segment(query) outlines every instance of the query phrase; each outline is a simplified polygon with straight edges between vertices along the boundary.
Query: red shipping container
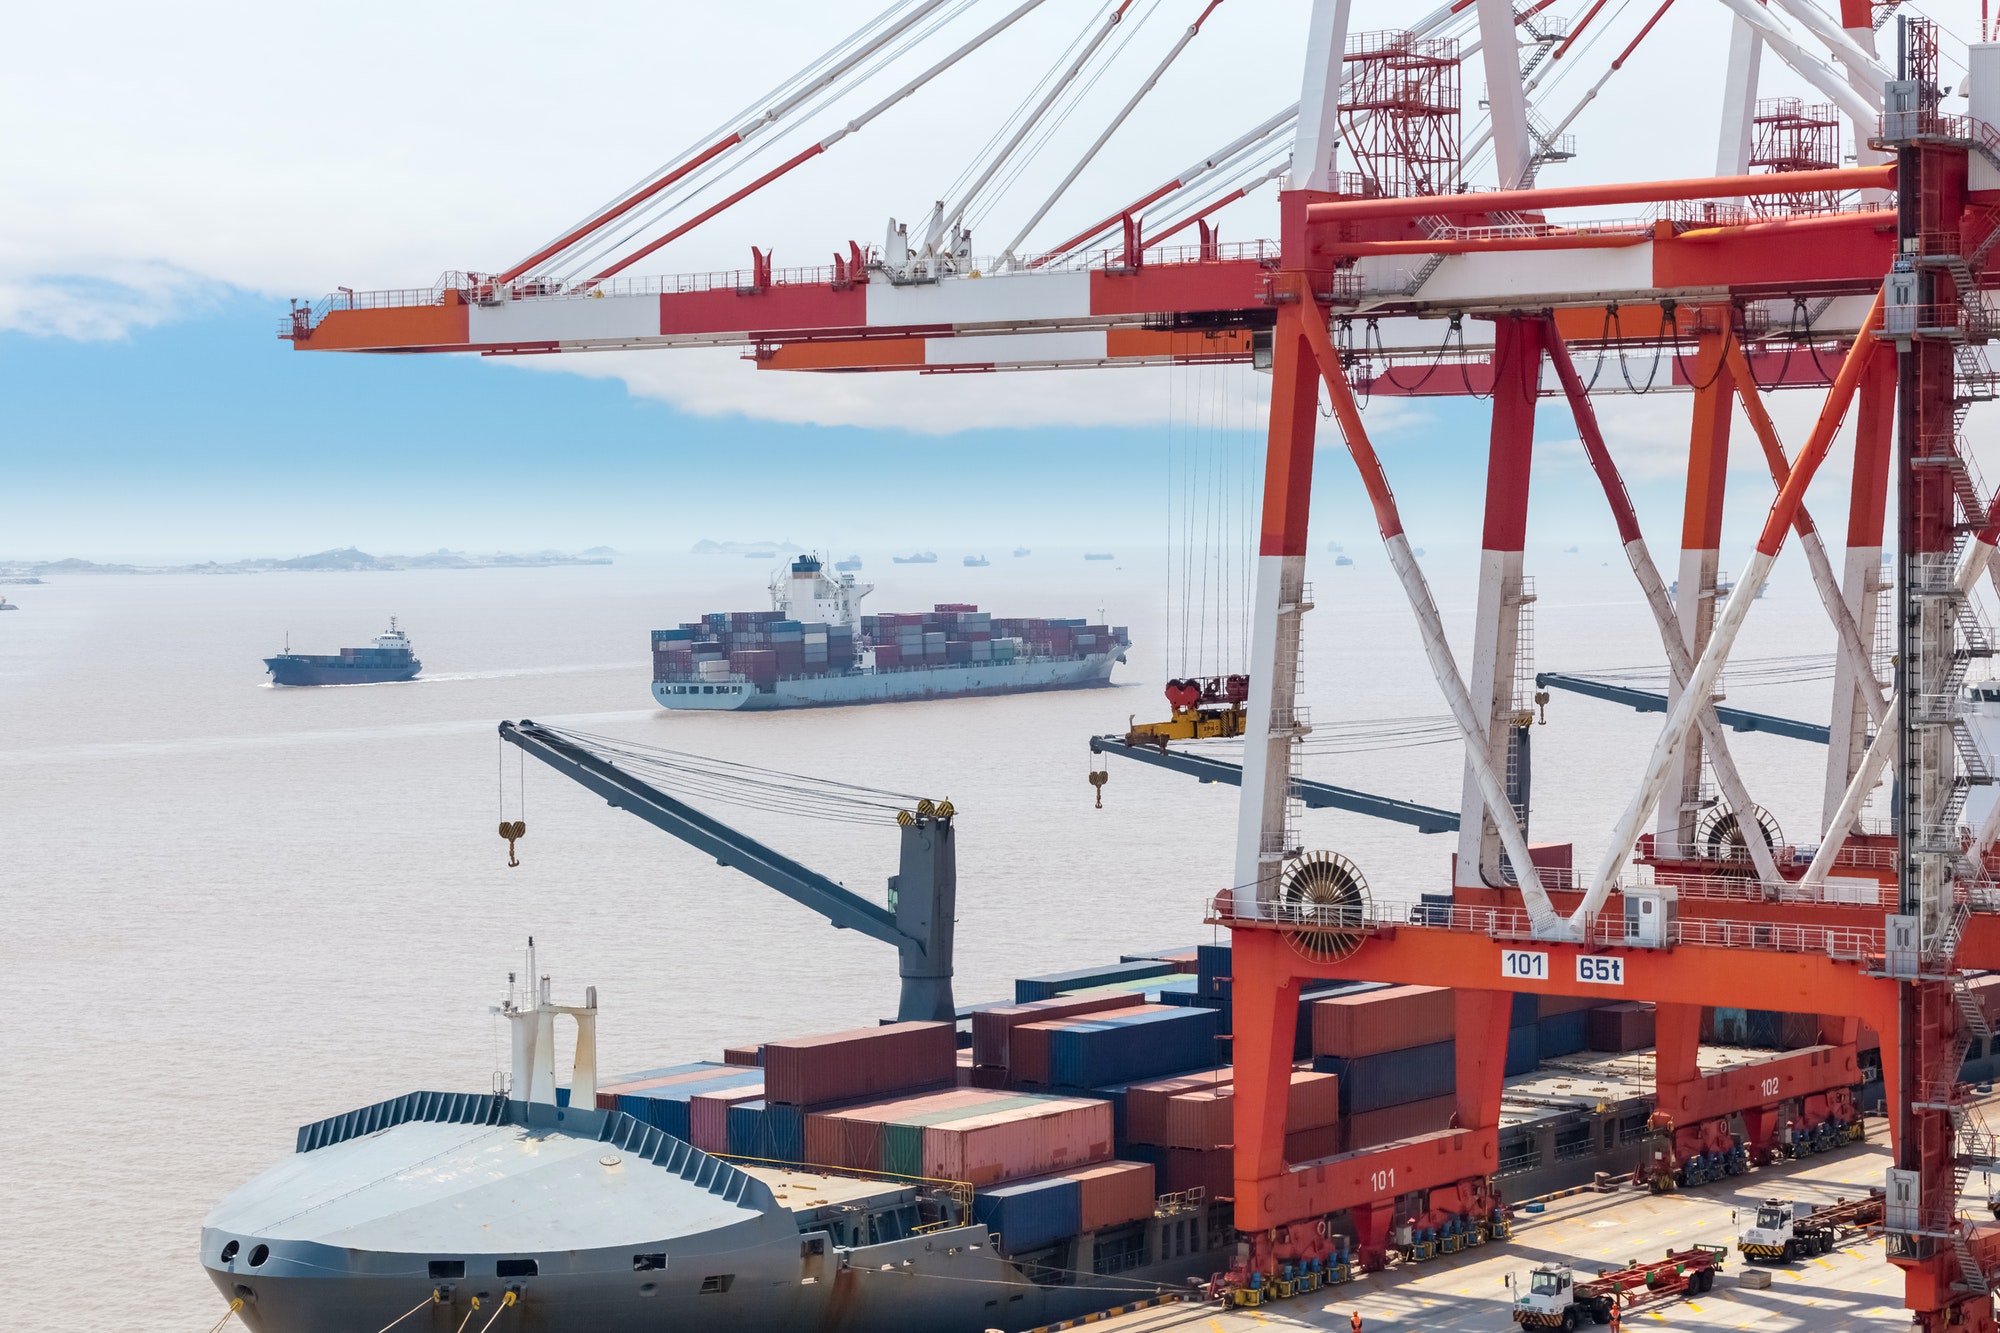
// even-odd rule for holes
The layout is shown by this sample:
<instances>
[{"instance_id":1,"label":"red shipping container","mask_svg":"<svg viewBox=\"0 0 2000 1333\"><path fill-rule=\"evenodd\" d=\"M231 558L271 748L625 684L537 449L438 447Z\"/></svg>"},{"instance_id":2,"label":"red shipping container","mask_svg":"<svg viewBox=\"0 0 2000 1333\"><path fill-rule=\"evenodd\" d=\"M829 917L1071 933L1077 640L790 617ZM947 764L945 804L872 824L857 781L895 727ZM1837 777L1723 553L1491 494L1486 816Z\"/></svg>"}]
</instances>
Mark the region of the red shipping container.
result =
<instances>
[{"instance_id":1,"label":"red shipping container","mask_svg":"<svg viewBox=\"0 0 2000 1333\"><path fill-rule=\"evenodd\" d=\"M874 657L875 666L879 669L897 668L903 665L902 649L894 645L880 645L875 648Z\"/></svg>"},{"instance_id":2,"label":"red shipping container","mask_svg":"<svg viewBox=\"0 0 2000 1333\"><path fill-rule=\"evenodd\" d=\"M764 1044L765 1083L770 1101L805 1106L953 1083L956 1060L956 1024L945 1022L895 1024Z\"/></svg>"},{"instance_id":3,"label":"red shipping container","mask_svg":"<svg viewBox=\"0 0 2000 1333\"><path fill-rule=\"evenodd\" d=\"M1538 997L1537 1016L1543 1018L1584 1010L1591 1010L1602 1006L1607 1002L1601 999L1569 996L1543 995Z\"/></svg>"},{"instance_id":4,"label":"red shipping container","mask_svg":"<svg viewBox=\"0 0 2000 1333\"><path fill-rule=\"evenodd\" d=\"M1089 1232L1153 1217L1156 1208L1155 1168L1149 1163L1113 1161L1061 1174L1079 1182L1082 1230Z\"/></svg>"},{"instance_id":5,"label":"red shipping container","mask_svg":"<svg viewBox=\"0 0 2000 1333\"><path fill-rule=\"evenodd\" d=\"M1448 987L1400 986L1314 1001L1312 1017L1313 1049L1316 1056L1359 1057L1453 1040L1456 1032L1453 993Z\"/></svg>"},{"instance_id":6,"label":"red shipping container","mask_svg":"<svg viewBox=\"0 0 2000 1333\"><path fill-rule=\"evenodd\" d=\"M1164 1144L1167 1109L1171 1098L1182 1093L1229 1086L1233 1076L1232 1068L1223 1068L1133 1085L1127 1088L1125 1108L1127 1138L1133 1142L1145 1144Z\"/></svg>"},{"instance_id":7,"label":"red shipping container","mask_svg":"<svg viewBox=\"0 0 2000 1333\"><path fill-rule=\"evenodd\" d=\"M977 1011L972 1016L974 1064L1001 1067L1009 1065L1008 1037L1013 1028L1024 1023L1046 1021L1061 1017L1133 1006L1143 1003L1143 994L1112 996L1071 996Z\"/></svg>"},{"instance_id":8,"label":"red shipping container","mask_svg":"<svg viewBox=\"0 0 2000 1333\"><path fill-rule=\"evenodd\" d=\"M1285 1151L1287 1164L1306 1162L1335 1155L1341 1151L1341 1126L1334 1124L1287 1134Z\"/></svg>"},{"instance_id":9,"label":"red shipping container","mask_svg":"<svg viewBox=\"0 0 2000 1333\"><path fill-rule=\"evenodd\" d=\"M759 1100L764 1097L763 1084L751 1083L732 1088L689 1097L690 1143L706 1153L728 1153L727 1120L728 1107L738 1102Z\"/></svg>"},{"instance_id":10,"label":"red shipping container","mask_svg":"<svg viewBox=\"0 0 2000 1333\"><path fill-rule=\"evenodd\" d=\"M1227 1150L1204 1151L1181 1149L1165 1149L1159 1166L1157 1183L1161 1193L1180 1193L1197 1188L1204 1189L1211 1198L1234 1195L1234 1152Z\"/></svg>"},{"instance_id":11,"label":"red shipping container","mask_svg":"<svg viewBox=\"0 0 2000 1333\"><path fill-rule=\"evenodd\" d=\"M723 1053L724 1064L735 1066L756 1067L762 1064L762 1048L758 1046L726 1048Z\"/></svg>"},{"instance_id":12,"label":"red shipping container","mask_svg":"<svg viewBox=\"0 0 2000 1333\"><path fill-rule=\"evenodd\" d=\"M804 1124L804 1150L807 1163L813 1165L864 1171L880 1170L880 1124L833 1113L807 1113Z\"/></svg>"},{"instance_id":13,"label":"red shipping container","mask_svg":"<svg viewBox=\"0 0 2000 1333\"><path fill-rule=\"evenodd\" d=\"M1349 1117L1341 1126L1343 1151L1352 1151L1375 1146L1395 1140L1451 1129L1456 1112L1456 1096L1448 1095L1413 1103L1409 1103Z\"/></svg>"},{"instance_id":14,"label":"red shipping container","mask_svg":"<svg viewBox=\"0 0 2000 1333\"><path fill-rule=\"evenodd\" d=\"M1655 1011L1652 1005L1639 1002L1624 1002L1601 1007L1591 1012L1588 1018L1588 1036L1591 1050L1603 1052L1628 1052L1646 1049L1654 1045L1656 1037Z\"/></svg>"},{"instance_id":15,"label":"red shipping container","mask_svg":"<svg viewBox=\"0 0 2000 1333\"><path fill-rule=\"evenodd\" d=\"M1225 1086L1182 1093L1167 1099L1160 1137L1153 1141L1165 1146L1192 1149L1213 1149L1233 1142L1233 1087ZM1143 1142L1132 1132L1128 1117L1128 1136L1136 1142Z\"/></svg>"},{"instance_id":16,"label":"red shipping container","mask_svg":"<svg viewBox=\"0 0 2000 1333\"><path fill-rule=\"evenodd\" d=\"M1339 1120L1339 1080L1335 1074L1317 1072L1310 1069L1300 1069L1293 1072L1289 1096L1286 1128L1288 1133L1302 1133L1337 1124Z\"/></svg>"},{"instance_id":17,"label":"red shipping container","mask_svg":"<svg viewBox=\"0 0 2000 1333\"><path fill-rule=\"evenodd\" d=\"M1110 1102L1070 1098L1051 1098L1032 1106L1014 1108L982 1116L923 1127L924 1171L928 1177L968 1182L977 1187L1095 1163L1110 1158L1113 1146L1113 1110Z\"/></svg>"},{"instance_id":18,"label":"red shipping container","mask_svg":"<svg viewBox=\"0 0 2000 1333\"><path fill-rule=\"evenodd\" d=\"M1008 1073L1015 1082L1043 1085L1049 1083L1049 1034L1066 1025L1064 1020L1018 1024L1009 1033Z\"/></svg>"}]
</instances>

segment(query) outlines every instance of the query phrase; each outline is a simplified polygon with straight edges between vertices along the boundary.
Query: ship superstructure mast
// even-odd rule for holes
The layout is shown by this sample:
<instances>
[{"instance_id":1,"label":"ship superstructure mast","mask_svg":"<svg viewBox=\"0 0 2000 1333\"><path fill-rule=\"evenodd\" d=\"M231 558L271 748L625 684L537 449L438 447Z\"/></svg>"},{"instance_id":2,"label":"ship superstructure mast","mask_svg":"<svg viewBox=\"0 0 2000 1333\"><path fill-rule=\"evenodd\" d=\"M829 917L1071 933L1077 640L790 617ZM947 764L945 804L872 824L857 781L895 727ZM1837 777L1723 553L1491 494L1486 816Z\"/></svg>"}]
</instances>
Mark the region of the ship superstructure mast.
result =
<instances>
[{"instance_id":1,"label":"ship superstructure mast","mask_svg":"<svg viewBox=\"0 0 2000 1333\"><path fill-rule=\"evenodd\" d=\"M852 573L842 573L836 578L827 576L822 560L815 554L800 556L774 577L770 586L773 608L794 620L858 627L861 599L873 591L873 584L859 583Z\"/></svg>"}]
</instances>

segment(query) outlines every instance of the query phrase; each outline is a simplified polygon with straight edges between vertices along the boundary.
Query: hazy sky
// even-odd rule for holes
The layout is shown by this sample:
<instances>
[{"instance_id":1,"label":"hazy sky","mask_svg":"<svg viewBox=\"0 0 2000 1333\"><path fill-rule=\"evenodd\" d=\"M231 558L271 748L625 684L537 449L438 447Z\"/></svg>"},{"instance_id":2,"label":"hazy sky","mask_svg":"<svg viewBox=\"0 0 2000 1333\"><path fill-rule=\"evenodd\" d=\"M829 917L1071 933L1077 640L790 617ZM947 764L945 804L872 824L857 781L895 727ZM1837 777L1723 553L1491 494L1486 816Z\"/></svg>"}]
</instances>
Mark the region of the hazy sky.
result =
<instances>
[{"instance_id":1,"label":"hazy sky","mask_svg":"<svg viewBox=\"0 0 2000 1333\"><path fill-rule=\"evenodd\" d=\"M286 299L348 287L427 286L445 269L499 269L732 116L874 12L877 4L763 0L758 6L604 3L561 10L515 3L311 7L234 4L41 6L13 18L16 50L89 54L19 62L0 89L0 260L0 556L289 553L351 542L377 547L684 546L696 538L821 533L835 541L1054 540L1161 530L1165 439L1191 409L1257 391L1248 371L1170 383L1169 371L1068 372L984 377L788 376L756 371L731 352L601 354L502 361L301 356L273 336ZM1052 3L965 66L786 180L642 264L637 273L743 267L754 243L800 265L926 212L1098 7ZM1230 0L1034 237L1046 243L1156 184L1296 98L1307 0ZM1704 174L1714 162L1712 114L1730 20L1715 0L1682 0L1575 124L1581 158L1545 172L1546 183ZM1198 0L1138 0L1125 57L975 229L996 250L1200 7ZM1479 405L1444 401L1372 407L1413 524L1450 532L1478 512L1474 494L1431 494L1415 482L1436 465L1478 467L1485 431ZM1606 405L1657 540L1670 541L1678 495L1669 478L1687 410L1685 397ZM1538 510L1551 536L1609 537L1559 413L1546 411ZM1612 0L1570 74L1542 85L1541 115L1560 118L1655 6ZM1327 452L1318 499L1330 533L1365 536L1350 469ZM1274 234L1269 188L1222 215L1226 240ZM1740 449L1738 520L1749 525L1769 502L1760 462ZM1412 6L1356 0L1355 30L1408 24ZM1766 57L1766 93L1801 92L1799 81ZM1792 394L1782 418L1799 439L1812 408ZM1965 34L1976 22L1961 4L1930 7ZM1003 13L999 0L972 0L963 25ZM1483 81L1467 66L1465 106L1474 111ZM824 116L798 130L812 140L839 122ZM1839 508L1837 468L1820 507Z\"/></svg>"}]
</instances>

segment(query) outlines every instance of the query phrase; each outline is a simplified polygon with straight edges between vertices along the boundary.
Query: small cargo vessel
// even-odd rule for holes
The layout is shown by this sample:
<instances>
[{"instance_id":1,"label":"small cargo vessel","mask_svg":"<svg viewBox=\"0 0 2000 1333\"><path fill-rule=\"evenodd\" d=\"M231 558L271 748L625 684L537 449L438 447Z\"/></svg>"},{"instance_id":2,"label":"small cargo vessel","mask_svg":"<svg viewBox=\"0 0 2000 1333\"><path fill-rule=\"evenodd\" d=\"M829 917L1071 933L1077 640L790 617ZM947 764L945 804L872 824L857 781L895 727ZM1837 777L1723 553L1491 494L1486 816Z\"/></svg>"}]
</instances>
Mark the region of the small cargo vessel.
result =
<instances>
[{"instance_id":1,"label":"small cargo vessel","mask_svg":"<svg viewBox=\"0 0 2000 1333\"><path fill-rule=\"evenodd\" d=\"M379 683L411 680L423 667L415 656L407 635L392 616L389 630L376 637L369 647L345 648L334 654L292 654L289 649L263 660L274 684L292 686Z\"/></svg>"},{"instance_id":2,"label":"small cargo vessel","mask_svg":"<svg viewBox=\"0 0 2000 1333\"><path fill-rule=\"evenodd\" d=\"M858 571L863 568L863 562L859 554L851 554L845 559L835 562L835 570L841 572L849 572Z\"/></svg>"},{"instance_id":3,"label":"small cargo vessel","mask_svg":"<svg viewBox=\"0 0 2000 1333\"><path fill-rule=\"evenodd\" d=\"M997 618L973 604L943 602L927 612L860 615L860 602L873 588L848 574L829 578L818 557L801 555L771 584L772 611L716 613L652 634L655 701L672 710L743 711L1025 692L1106 685L1131 644L1125 627L1092 624L1083 619Z\"/></svg>"},{"instance_id":4,"label":"small cargo vessel","mask_svg":"<svg viewBox=\"0 0 2000 1333\"><path fill-rule=\"evenodd\" d=\"M935 552L926 551L914 553L908 556L897 556L891 558L894 564L929 564L936 563L937 559Z\"/></svg>"},{"instance_id":5,"label":"small cargo vessel","mask_svg":"<svg viewBox=\"0 0 2000 1333\"><path fill-rule=\"evenodd\" d=\"M990 562L984 555L968 555L963 558L963 566L970 568L980 568L989 566Z\"/></svg>"}]
</instances>

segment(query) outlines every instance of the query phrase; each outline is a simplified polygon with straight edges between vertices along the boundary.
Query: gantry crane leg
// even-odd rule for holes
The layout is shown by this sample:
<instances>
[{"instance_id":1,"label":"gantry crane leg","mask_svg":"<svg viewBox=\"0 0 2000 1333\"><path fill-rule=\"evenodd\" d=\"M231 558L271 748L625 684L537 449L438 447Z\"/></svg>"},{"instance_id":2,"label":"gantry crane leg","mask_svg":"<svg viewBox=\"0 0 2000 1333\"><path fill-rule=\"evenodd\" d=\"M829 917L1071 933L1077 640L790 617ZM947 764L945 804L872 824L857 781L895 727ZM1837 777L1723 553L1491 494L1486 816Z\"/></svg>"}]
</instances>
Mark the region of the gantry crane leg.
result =
<instances>
[{"instance_id":1,"label":"gantry crane leg","mask_svg":"<svg viewBox=\"0 0 2000 1333\"><path fill-rule=\"evenodd\" d=\"M1526 729L1514 715L1515 671L1523 602L1523 565L1536 404L1541 374L1545 325L1540 318L1511 314L1495 318L1494 382L1483 532L1469 693L1485 724L1484 746L1491 767L1509 777L1509 792L1524 830L1528 820ZM1477 777L1468 764L1463 779L1455 881L1468 888L1503 884L1500 835L1486 808Z\"/></svg>"},{"instance_id":2,"label":"gantry crane leg","mask_svg":"<svg viewBox=\"0 0 2000 1333\"><path fill-rule=\"evenodd\" d=\"M1698 339L1678 581L1674 601L1684 644L1694 660L1700 660L1714 626L1734 382L1724 356L1728 314L1725 308L1722 329L1704 332ZM1690 858L1697 854L1693 844L1701 797L1704 748L1698 732L1683 742L1675 768L1657 806L1656 845L1661 857ZM1669 709L1678 700L1682 687L1669 677ZM1740 820L1750 819L1749 812L1736 812ZM1689 312L1700 319L1705 312Z\"/></svg>"},{"instance_id":3,"label":"gantry crane leg","mask_svg":"<svg viewBox=\"0 0 2000 1333\"><path fill-rule=\"evenodd\" d=\"M1893 442L1896 368L1893 356L1876 356L1860 389L1856 420L1855 457L1851 481L1842 594L1866 644L1873 645L1877 631L1877 592L1892 582L1881 567L1888 477ZM1836 653L1831 708L1831 731L1822 820L1823 831L1830 825L1866 749L1870 731L1870 716L1860 691L1879 688L1873 680L1858 677L1846 656Z\"/></svg>"}]
</instances>

